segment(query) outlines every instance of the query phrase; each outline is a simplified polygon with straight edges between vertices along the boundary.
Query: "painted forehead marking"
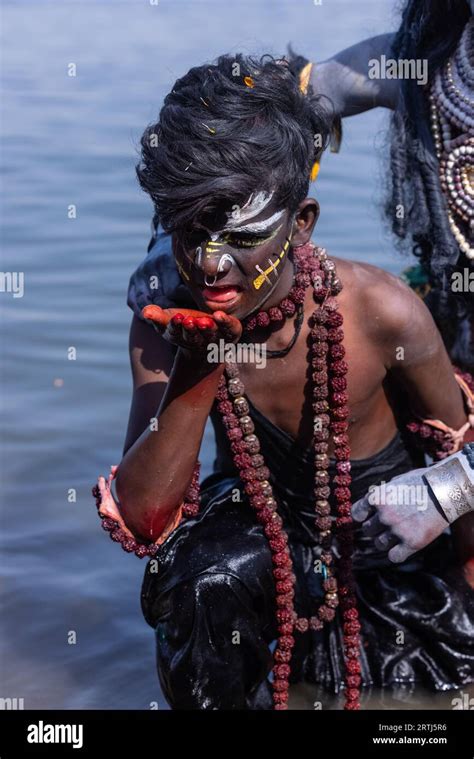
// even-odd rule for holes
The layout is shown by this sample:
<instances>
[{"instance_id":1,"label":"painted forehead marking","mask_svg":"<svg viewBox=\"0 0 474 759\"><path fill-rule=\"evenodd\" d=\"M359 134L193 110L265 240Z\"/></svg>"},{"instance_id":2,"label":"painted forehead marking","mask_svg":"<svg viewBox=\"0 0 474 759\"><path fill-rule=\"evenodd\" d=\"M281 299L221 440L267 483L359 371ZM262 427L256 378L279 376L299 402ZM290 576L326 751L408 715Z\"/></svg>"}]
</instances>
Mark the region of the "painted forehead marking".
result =
<instances>
[{"instance_id":1,"label":"painted forehead marking","mask_svg":"<svg viewBox=\"0 0 474 759\"><path fill-rule=\"evenodd\" d=\"M263 211L270 203L274 193L272 192L268 193L264 191L259 191L255 193L252 193L243 207L233 212L227 214L228 221L224 229L232 228L249 219L251 219Z\"/></svg>"},{"instance_id":2,"label":"painted forehead marking","mask_svg":"<svg viewBox=\"0 0 474 759\"><path fill-rule=\"evenodd\" d=\"M259 191L250 195L243 207L235 211L226 213L228 221L222 229L215 232L212 232L202 225L204 229L208 232L211 241L215 241L224 233L230 231L236 231L257 232L265 230L279 219L284 214L283 210L277 212L267 219L244 226L243 222L253 218L261 213L270 203L274 194L273 192Z\"/></svg>"},{"instance_id":3,"label":"painted forehead marking","mask_svg":"<svg viewBox=\"0 0 474 759\"><path fill-rule=\"evenodd\" d=\"M265 231L269 228L284 215L285 211L282 210L277 212L268 218L260 221L241 226L238 226L233 229L233 231L246 232L260 232Z\"/></svg>"}]
</instances>

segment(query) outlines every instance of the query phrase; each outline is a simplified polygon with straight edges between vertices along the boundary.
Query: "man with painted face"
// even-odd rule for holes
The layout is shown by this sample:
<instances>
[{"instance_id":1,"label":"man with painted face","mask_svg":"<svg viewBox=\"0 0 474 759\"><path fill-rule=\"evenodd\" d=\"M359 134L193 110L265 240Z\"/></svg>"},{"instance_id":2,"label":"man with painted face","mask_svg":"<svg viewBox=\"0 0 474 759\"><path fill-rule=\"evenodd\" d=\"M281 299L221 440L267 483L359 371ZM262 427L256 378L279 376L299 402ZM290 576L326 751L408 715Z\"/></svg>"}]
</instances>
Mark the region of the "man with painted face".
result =
<instances>
[{"instance_id":1,"label":"man with painted face","mask_svg":"<svg viewBox=\"0 0 474 759\"><path fill-rule=\"evenodd\" d=\"M472 180L468 168L472 161L473 91L474 0L445 0L436 4L429 0L405 0L400 9L402 17L397 33L380 35L360 42L324 61L313 64L302 56L291 55L290 65L295 72L304 72L314 91L328 97L337 117L349 117L375 107L391 109L389 191L386 204L387 219L398 239L406 242L420 262L404 274L423 299L433 315L454 365L474 374L474 320L473 297L469 287L474 257L468 226L473 224ZM147 302L170 306L192 304L172 257L169 237L155 223L148 256L130 278L129 304L138 315ZM472 584L474 576L474 519L472 515L456 521L452 527L458 556ZM373 69L382 66L382 62L421 66L416 76L378 74ZM436 520L432 523L428 511L419 538L436 528ZM159 287L149 285L159 274Z\"/></svg>"},{"instance_id":2,"label":"man with painted face","mask_svg":"<svg viewBox=\"0 0 474 759\"><path fill-rule=\"evenodd\" d=\"M115 519L129 537L159 545L147 568L142 589L142 610L156 634L158 674L167 700L174 709L285 709L290 661L292 683L304 679L338 692L344 684L344 644L351 662L346 667L349 708L357 708L358 686L456 688L474 680L474 608L469 586L455 569L451 539L445 534L398 569L371 539L356 531L353 546L355 585L348 583L347 538L327 548L336 507L343 527L350 519L349 482L353 501L363 497L372 485L422 465L421 457L408 447L400 431L399 410L407 405L424 418L441 419L455 431L466 425L466 410L441 338L425 305L398 279L374 267L345 260L332 261L310 241L320 211L316 200L307 196L309 181L329 137L331 117L320 99L302 91L302 85L283 61L223 56L215 64L194 68L174 85L155 124L143 134L139 179L152 199L163 230L172 235L173 253L187 293L186 308L169 307L165 300L135 313L129 337L134 390L124 455L115 476L116 495L101 477L102 514ZM204 429L209 416L215 429L217 453L213 474L201 484L200 511L183 520L183 503L189 498ZM211 364L208 348L220 340L233 344L243 340L266 345L267 366ZM338 614L332 560L341 562L342 612ZM267 680L273 665L270 644L277 639L273 685ZM402 626L406 645L401 652L396 636ZM356 635L356 602L362 630Z\"/></svg>"}]
</instances>

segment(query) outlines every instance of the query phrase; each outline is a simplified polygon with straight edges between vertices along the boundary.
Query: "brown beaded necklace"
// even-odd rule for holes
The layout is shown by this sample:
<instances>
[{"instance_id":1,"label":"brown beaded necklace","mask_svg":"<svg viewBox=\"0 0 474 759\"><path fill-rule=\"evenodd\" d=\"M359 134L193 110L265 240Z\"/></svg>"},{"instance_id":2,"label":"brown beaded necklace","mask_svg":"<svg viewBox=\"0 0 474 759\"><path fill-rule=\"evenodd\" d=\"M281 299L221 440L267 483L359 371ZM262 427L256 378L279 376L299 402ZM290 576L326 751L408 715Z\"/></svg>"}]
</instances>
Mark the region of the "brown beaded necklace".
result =
<instances>
[{"instance_id":1,"label":"brown beaded necklace","mask_svg":"<svg viewBox=\"0 0 474 759\"><path fill-rule=\"evenodd\" d=\"M317 306L310 319L311 357L313 390L314 434L313 441L314 459L315 537L319 542L324 599L310 618L298 617L293 604L295 581L288 540L269 479L271 475L262 455L237 365L228 361L216 395L217 408L222 416L234 462L258 522L262 525L271 550L276 593L278 637L275 650L272 682L274 710L287 710L291 658L295 641L294 634L320 630L334 619L338 605L342 613L345 665L345 709L356 710L360 708L360 625L352 570L353 528L351 513L351 471L348 427L347 364L345 360L343 321L335 296L343 289L334 265L324 250L309 243L293 250L296 269L295 283L287 297L276 307L260 312L244 321L244 332L267 327L274 322L282 323L286 317L293 316L304 302L306 288L311 284ZM102 525L124 549L141 557L154 555L158 549L155 544L140 544L121 530L115 520L103 519ZM200 465L198 461L183 504L183 516L194 517L199 513L199 479ZM339 551L337 566L333 548L333 522L329 500L331 485L336 508L335 524ZM330 484L328 449L331 435L335 447L336 475Z\"/></svg>"}]
</instances>

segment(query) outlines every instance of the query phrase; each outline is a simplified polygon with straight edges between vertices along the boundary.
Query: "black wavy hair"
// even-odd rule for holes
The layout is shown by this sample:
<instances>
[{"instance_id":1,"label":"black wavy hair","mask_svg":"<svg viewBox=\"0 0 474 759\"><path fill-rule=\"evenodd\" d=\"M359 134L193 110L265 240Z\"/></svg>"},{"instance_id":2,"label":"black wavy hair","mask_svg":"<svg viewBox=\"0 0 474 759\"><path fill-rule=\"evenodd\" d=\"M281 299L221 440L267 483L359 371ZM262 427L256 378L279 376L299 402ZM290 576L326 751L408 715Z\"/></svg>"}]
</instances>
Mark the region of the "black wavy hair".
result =
<instances>
[{"instance_id":1,"label":"black wavy hair","mask_svg":"<svg viewBox=\"0 0 474 759\"><path fill-rule=\"evenodd\" d=\"M220 56L215 63L195 67L176 82L164 101L158 122L147 127L141 138L141 160L136 169L140 185L151 197L155 210L155 224L159 221L166 232L181 231L196 219L222 214L229 203L240 205L256 190L273 191L278 208L287 208L292 214L307 194L311 167L327 145L332 122L330 106L309 90L305 97L299 90L298 72L300 68L285 58L275 59L268 54L258 58L238 54Z\"/></svg>"},{"instance_id":2,"label":"black wavy hair","mask_svg":"<svg viewBox=\"0 0 474 759\"><path fill-rule=\"evenodd\" d=\"M385 210L394 232L401 239L407 238L413 241L413 251L421 260L433 283L440 284L443 275L460 257L459 247L449 227L446 202L440 185L438 161L436 157L430 122L429 102L426 90L413 79L400 80L401 94L399 103L391 118L389 194ZM470 18L471 12L466 0L408 0L403 7L401 23L393 41L392 52L395 59L427 59L430 81L455 50L465 25ZM405 209L403 214L396 213L399 208Z\"/></svg>"}]
</instances>

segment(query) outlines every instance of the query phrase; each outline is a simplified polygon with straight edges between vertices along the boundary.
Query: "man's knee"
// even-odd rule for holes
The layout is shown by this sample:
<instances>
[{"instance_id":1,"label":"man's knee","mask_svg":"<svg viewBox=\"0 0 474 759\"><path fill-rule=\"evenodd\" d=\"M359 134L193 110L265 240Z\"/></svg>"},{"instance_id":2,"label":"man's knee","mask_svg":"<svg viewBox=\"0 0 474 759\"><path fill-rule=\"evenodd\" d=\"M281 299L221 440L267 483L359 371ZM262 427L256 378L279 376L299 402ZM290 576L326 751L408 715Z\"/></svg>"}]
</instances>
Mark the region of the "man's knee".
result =
<instances>
[{"instance_id":1,"label":"man's knee","mask_svg":"<svg viewBox=\"0 0 474 759\"><path fill-rule=\"evenodd\" d=\"M188 587L190 594L215 595L215 588L221 584L228 589L229 583L225 578L232 577L242 584L250 595L255 612L268 621L275 612L275 586L271 553L268 541L259 525L247 523L239 525L235 509L221 512L174 537L157 553L157 559L150 561L145 573L141 594L142 611L148 623L155 629L157 619L166 616L174 588L181 588ZM181 612L178 602L174 612Z\"/></svg>"},{"instance_id":2,"label":"man's knee","mask_svg":"<svg viewBox=\"0 0 474 759\"><path fill-rule=\"evenodd\" d=\"M239 523L239 511L230 507L213 516L197 529L190 530L189 537L172 558L171 571L178 561L180 567L186 567L176 572L177 578L195 581L200 594L214 593L213 587L223 585L224 592L233 584L224 578L233 577L244 586L252 598L258 613L264 613L266 605L274 603L275 588L271 550L267 539L260 524L249 522L249 515Z\"/></svg>"},{"instance_id":3,"label":"man's knee","mask_svg":"<svg viewBox=\"0 0 474 759\"><path fill-rule=\"evenodd\" d=\"M251 617L252 626L264 630L273 621L275 609L275 589L270 568L270 578L265 576L265 567L262 572L261 556L248 555L237 559L233 565L226 564L224 568L211 568L174 587L168 597L166 608L166 617L170 626L175 629L178 637L200 634L199 621L203 622L201 631L206 641L206 627L211 626L215 635L223 644L233 638L238 638L238 626Z\"/></svg>"},{"instance_id":4,"label":"man's knee","mask_svg":"<svg viewBox=\"0 0 474 759\"><path fill-rule=\"evenodd\" d=\"M175 708L245 708L249 696L265 679L272 667L272 657L268 644L272 636L265 635L265 622L255 609L251 594L241 580L231 574L220 572L205 572L171 590L166 618L159 620L156 627L157 665L162 686L168 702Z\"/></svg>"}]
</instances>

